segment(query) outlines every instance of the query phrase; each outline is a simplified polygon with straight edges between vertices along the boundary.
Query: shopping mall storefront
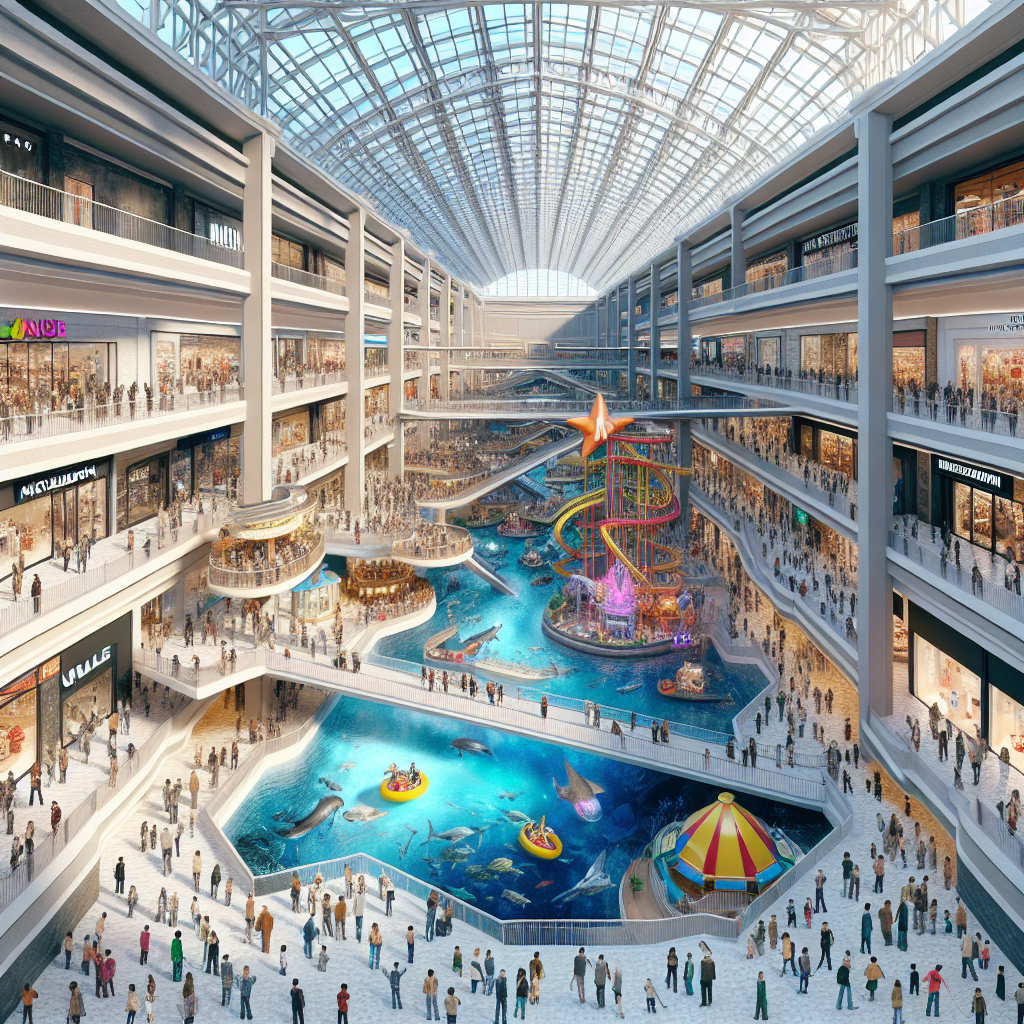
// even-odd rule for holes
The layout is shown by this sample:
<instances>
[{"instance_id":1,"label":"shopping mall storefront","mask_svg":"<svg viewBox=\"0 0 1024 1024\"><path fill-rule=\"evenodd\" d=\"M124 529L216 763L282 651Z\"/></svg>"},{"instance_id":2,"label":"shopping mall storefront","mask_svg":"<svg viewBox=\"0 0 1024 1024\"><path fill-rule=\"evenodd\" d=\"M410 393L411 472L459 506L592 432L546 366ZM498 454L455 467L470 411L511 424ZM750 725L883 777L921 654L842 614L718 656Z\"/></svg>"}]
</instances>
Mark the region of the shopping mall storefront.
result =
<instances>
[{"instance_id":1,"label":"shopping mall storefront","mask_svg":"<svg viewBox=\"0 0 1024 1024\"><path fill-rule=\"evenodd\" d=\"M940 713L975 741L984 739L997 755L1006 747L1012 764L1024 772L1024 674L994 656L977 643L911 602L909 606L909 673L911 692L928 708L937 703Z\"/></svg>"},{"instance_id":2,"label":"shopping mall storefront","mask_svg":"<svg viewBox=\"0 0 1024 1024\"><path fill-rule=\"evenodd\" d=\"M130 693L131 667L131 617L130 612L72 646L41 661L35 668L0 688L0 776L12 771L16 779L26 774L36 760L56 759L57 748L77 742L86 726L108 716L119 696Z\"/></svg>"},{"instance_id":3,"label":"shopping mall storefront","mask_svg":"<svg viewBox=\"0 0 1024 1024\"><path fill-rule=\"evenodd\" d=\"M25 570L62 554L66 547L83 541L104 539L109 533L109 459L79 463L0 485L0 579L12 576L14 562Z\"/></svg>"},{"instance_id":4,"label":"shopping mall storefront","mask_svg":"<svg viewBox=\"0 0 1024 1024\"><path fill-rule=\"evenodd\" d=\"M975 464L943 455L932 454L932 477L938 492L940 523L958 537L1012 561L1024 561L1024 480L995 468Z\"/></svg>"}]
</instances>

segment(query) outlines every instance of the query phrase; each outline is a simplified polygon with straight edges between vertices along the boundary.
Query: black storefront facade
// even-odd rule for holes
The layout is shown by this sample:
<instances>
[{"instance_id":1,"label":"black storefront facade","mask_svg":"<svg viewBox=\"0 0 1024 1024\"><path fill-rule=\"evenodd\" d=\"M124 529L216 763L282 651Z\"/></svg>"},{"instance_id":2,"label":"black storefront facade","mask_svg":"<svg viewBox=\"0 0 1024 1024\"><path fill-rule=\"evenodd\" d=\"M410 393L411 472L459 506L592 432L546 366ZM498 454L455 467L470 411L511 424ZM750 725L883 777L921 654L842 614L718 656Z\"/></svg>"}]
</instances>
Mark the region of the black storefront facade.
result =
<instances>
[{"instance_id":1,"label":"black storefront facade","mask_svg":"<svg viewBox=\"0 0 1024 1024\"><path fill-rule=\"evenodd\" d=\"M55 757L59 747L78 743L84 728L90 723L107 717L119 698L130 694L132 616L128 613L61 652L55 652L30 671L0 687L0 775L12 771L17 779L29 771L34 761Z\"/></svg>"},{"instance_id":2,"label":"black storefront facade","mask_svg":"<svg viewBox=\"0 0 1024 1024\"><path fill-rule=\"evenodd\" d=\"M938 506L939 522L954 535L1013 562L1024 560L1024 481L999 469L933 453L931 457L931 465Z\"/></svg>"},{"instance_id":3,"label":"black storefront facade","mask_svg":"<svg viewBox=\"0 0 1024 1024\"><path fill-rule=\"evenodd\" d=\"M938 702L940 712L976 742L983 739L998 755L1005 748L1012 764L1024 772L1024 673L996 657L981 645L910 601L908 612L908 666L911 692L927 707Z\"/></svg>"}]
</instances>

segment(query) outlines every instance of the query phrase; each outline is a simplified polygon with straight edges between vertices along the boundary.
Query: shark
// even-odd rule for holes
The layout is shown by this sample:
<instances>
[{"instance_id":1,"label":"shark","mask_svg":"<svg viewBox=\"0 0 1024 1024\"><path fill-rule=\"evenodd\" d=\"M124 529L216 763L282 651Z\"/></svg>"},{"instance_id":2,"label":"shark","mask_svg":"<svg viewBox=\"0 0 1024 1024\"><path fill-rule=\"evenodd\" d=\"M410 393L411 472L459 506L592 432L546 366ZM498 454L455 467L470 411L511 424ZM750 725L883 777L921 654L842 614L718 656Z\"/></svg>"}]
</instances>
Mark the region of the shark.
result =
<instances>
[{"instance_id":1,"label":"shark","mask_svg":"<svg viewBox=\"0 0 1024 1024\"><path fill-rule=\"evenodd\" d=\"M601 819L602 811L597 795L604 792L603 788L597 784L585 779L568 763L567 759L563 759L567 778L566 786L562 786L553 778L554 785L559 798L571 803L579 817L586 821L593 822Z\"/></svg>"},{"instance_id":2,"label":"shark","mask_svg":"<svg viewBox=\"0 0 1024 1024\"><path fill-rule=\"evenodd\" d=\"M607 849L605 849L590 867L584 877L569 890L554 898L554 903L570 902L582 897L589 897L614 886L614 884L605 869L607 856Z\"/></svg>"}]
</instances>

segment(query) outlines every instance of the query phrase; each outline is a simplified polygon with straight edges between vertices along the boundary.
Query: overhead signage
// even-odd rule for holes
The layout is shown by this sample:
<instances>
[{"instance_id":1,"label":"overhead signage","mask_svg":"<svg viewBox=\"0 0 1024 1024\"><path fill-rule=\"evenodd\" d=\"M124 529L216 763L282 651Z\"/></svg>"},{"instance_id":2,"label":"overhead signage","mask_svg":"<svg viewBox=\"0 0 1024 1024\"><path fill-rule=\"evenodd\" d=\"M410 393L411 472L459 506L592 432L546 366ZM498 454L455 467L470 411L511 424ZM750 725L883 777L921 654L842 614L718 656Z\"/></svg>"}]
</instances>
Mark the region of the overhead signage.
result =
<instances>
[{"instance_id":1,"label":"overhead signage","mask_svg":"<svg viewBox=\"0 0 1024 1024\"><path fill-rule=\"evenodd\" d=\"M934 456L935 468L940 472L973 485L982 487L1009 497L1013 497L1013 477L996 471L936 455Z\"/></svg>"},{"instance_id":2,"label":"overhead signage","mask_svg":"<svg viewBox=\"0 0 1024 1024\"><path fill-rule=\"evenodd\" d=\"M231 430L230 425L205 432L194 434L183 438L179 438L177 444L177 450L184 451L200 445L204 443L208 443L226 439L230 437Z\"/></svg>"},{"instance_id":3,"label":"overhead signage","mask_svg":"<svg viewBox=\"0 0 1024 1024\"><path fill-rule=\"evenodd\" d=\"M810 254L837 245L856 240L858 236L858 224L855 222L818 235L804 241L801 248L803 254Z\"/></svg>"},{"instance_id":4,"label":"overhead signage","mask_svg":"<svg viewBox=\"0 0 1024 1024\"><path fill-rule=\"evenodd\" d=\"M989 332L1000 333L1017 333L1024 332L1024 313L1008 315L1005 323L994 324L990 324L988 328Z\"/></svg>"},{"instance_id":5,"label":"overhead signage","mask_svg":"<svg viewBox=\"0 0 1024 1024\"><path fill-rule=\"evenodd\" d=\"M61 675L61 682L63 687L68 688L87 681L89 677L112 659L112 653L115 645L108 645L93 654L83 662L70 666L66 672Z\"/></svg>"},{"instance_id":6,"label":"overhead signage","mask_svg":"<svg viewBox=\"0 0 1024 1024\"><path fill-rule=\"evenodd\" d=\"M241 233L235 228L225 224L217 223L210 223L208 228L209 238L215 244L221 247L236 250L241 250Z\"/></svg>"},{"instance_id":7,"label":"overhead signage","mask_svg":"<svg viewBox=\"0 0 1024 1024\"><path fill-rule=\"evenodd\" d=\"M17 318L9 323L0 323L0 339L22 340L27 339L50 339L66 337L66 324L64 320L50 319L42 319L34 320L23 318Z\"/></svg>"},{"instance_id":8,"label":"overhead signage","mask_svg":"<svg viewBox=\"0 0 1024 1024\"><path fill-rule=\"evenodd\" d=\"M42 496L53 491L62 489L98 477L98 468L96 463L92 462L73 467L56 470L46 474L21 480L15 484L15 500L16 504Z\"/></svg>"}]
</instances>

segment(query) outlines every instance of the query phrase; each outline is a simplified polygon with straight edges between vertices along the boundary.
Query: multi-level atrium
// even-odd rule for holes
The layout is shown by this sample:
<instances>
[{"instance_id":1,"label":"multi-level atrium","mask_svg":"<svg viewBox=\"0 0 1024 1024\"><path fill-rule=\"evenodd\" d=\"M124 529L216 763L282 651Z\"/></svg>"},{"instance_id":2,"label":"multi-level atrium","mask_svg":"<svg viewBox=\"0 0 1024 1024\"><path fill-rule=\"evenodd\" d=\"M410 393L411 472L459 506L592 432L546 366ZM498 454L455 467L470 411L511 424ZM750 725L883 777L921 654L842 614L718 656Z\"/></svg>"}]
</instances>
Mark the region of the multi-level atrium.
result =
<instances>
[{"instance_id":1,"label":"multi-level atrium","mask_svg":"<svg viewBox=\"0 0 1024 1024\"><path fill-rule=\"evenodd\" d=\"M0 0L0 804L10 850L0 874L0 1020L178 1020L371 1021L402 1001L448 1021L580 1020L601 1006L680 1013L708 1002L727 1024L755 1015L816 1022L850 1006L877 1023L932 1011L1004 1022L1024 1012L1024 597L1024 426L1024 3L729 3L473 5L415 0Z\"/></svg>"}]
</instances>

